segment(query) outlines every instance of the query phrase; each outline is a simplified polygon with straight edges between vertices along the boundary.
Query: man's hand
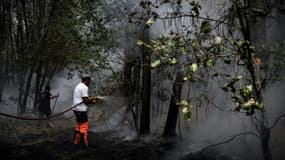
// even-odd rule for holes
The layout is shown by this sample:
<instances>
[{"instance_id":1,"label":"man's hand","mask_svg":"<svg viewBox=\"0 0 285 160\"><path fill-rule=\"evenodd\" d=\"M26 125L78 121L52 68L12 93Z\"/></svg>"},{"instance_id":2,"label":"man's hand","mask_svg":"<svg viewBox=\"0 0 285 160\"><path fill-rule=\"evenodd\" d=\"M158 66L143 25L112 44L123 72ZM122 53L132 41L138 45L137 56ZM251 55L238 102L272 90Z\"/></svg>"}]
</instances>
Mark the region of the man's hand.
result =
<instances>
[{"instance_id":1,"label":"man's hand","mask_svg":"<svg viewBox=\"0 0 285 160\"><path fill-rule=\"evenodd\" d=\"M97 101L104 99L104 97L98 96L92 96L94 97L90 97L88 98L92 101L90 102L94 104L98 102Z\"/></svg>"},{"instance_id":2,"label":"man's hand","mask_svg":"<svg viewBox=\"0 0 285 160\"><path fill-rule=\"evenodd\" d=\"M100 96L95 96L95 99L100 100L104 99L104 97Z\"/></svg>"}]
</instances>

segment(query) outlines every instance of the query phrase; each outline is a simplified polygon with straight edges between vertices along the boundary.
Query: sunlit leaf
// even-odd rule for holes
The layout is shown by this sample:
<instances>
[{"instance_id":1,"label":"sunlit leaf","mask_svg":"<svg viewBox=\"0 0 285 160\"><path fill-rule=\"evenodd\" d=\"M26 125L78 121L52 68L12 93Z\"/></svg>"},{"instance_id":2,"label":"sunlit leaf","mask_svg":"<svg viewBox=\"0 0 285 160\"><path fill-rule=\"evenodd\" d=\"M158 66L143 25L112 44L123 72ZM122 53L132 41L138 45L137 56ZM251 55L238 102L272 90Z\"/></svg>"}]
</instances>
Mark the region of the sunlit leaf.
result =
<instances>
[{"instance_id":1,"label":"sunlit leaf","mask_svg":"<svg viewBox=\"0 0 285 160\"><path fill-rule=\"evenodd\" d=\"M219 43L220 45L222 41L222 37L217 36L216 38L215 36L215 44L219 45Z\"/></svg>"},{"instance_id":2,"label":"sunlit leaf","mask_svg":"<svg viewBox=\"0 0 285 160\"><path fill-rule=\"evenodd\" d=\"M151 68L155 68L161 64L161 61L159 59L151 63Z\"/></svg>"},{"instance_id":3,"label":"sunlit leaf","mask_svg":"<svg viewBox=\"0 0 285 160\"><path fill-rule=\"evenodd\" d=\"M240 75L239 74L236 78L237 80L241 80L243 77Z\"/></svg>"},{"instance_id":4,"label":"sunlit leaf","mask_svg":"<svg viewBox=\"0 0 285 160\"><path fill-rule=\"evenodd\" d=\"M255 105L258 109L263 110L264 108L264 103L260 102L256 102Z\"/></svg>"},{"instance_id":5,"label":"sunlit leaf","mask_svg":"<svg viewBox=\"0 0 285 160\"><path fill-rule=\"evenodd\" d=\"M189 111L188 107L183 107L182 112L185 113L189 112Z\"/></svg>"},{"instance_id":6,"label":"sunlit leaf","mask_svg":"<svg viewBox=\"0 0 285 160\"><path fill-rule=\"evenodd\" d=\"M169 47L173 47L174 45L170 39L169 41L168 39L167 44Z\"/></svg>"},{"instance_id":7,"label":"sunlit leaf","mask_svg":"<svg viewBox=\"0 0 285 160\"><path fill-rule=\"evenodd\" d=\"M246 88L248 92L252 92L253 90L253 86L251 85L247 85Z\"/></svg>"},{"instance_id":8,"label":"sunlit leaf","mask_svg":"<svg viewBox=\"0 0 285 160\"><path fill-rule=\"evenodd\" d=\"M182 54L184 54L184 56L187 52L187 48L186 47L182 47L181 50L182 50Z\"/></svg>"},{"instance_id":9,"label":"sunlit leaf","mask_svg":"<svg viewBox=\"0 0 285 160\"><path fill-rule=\"evenodd\" d=\"M176 58L172 58L169 63L172 64L176 64L177 63L177 59Z\"/></svg>"},{"instance_id":10,"label":"sunlit leaf","mask_svg":"<svg viewBox=\"0 0 285 160\"><path fill-rule=\"evenodd\" d=\"M206 66L209 67L213 66L213 59L208 59L206 62Z\"/></svg>"},{"instance_id":11,"label":"sunlit leaf","mask_svg":"<svg viewBox=\"0 0 285 160\"><path fill-rule=\"evenodd\" d=\"M152 24L153 26L154 21L155 22L153 18L151 18L147 20L146 25L150 27Z\"/></svg>"},{"instance_id":12,"label":"sunlit leaf","mask_svg":"<svg viewBox=\"0 0 285 160\"><path fill-rule=\"evenodd\" d=\"M190 67L190 71L192 72L196 72L198 69L198 65L195 63L193 63Z\"/></svg>"},{"instance_id":13,"label":"sunlit leaf","mask_svg":"<svg viewBox=\"0 0 285 160\"><path fill-rule=\"evenodd\" d=\"M138 46L141 46L145 43L141 40L138 40L137 43Z\"/></svg>"},{"instance_id":14,"label":"sunlit leaf","mask_svg":"<svg viewBox=\"0 0 285 160\"><path fill-rule=\"evenodd\" d=\"M191 103L190 105L186 100L181 100L181 101L177 103L177 105L189 108L191 107Z\"/></svg>"},{"instance_id":15,"label":"sunlit leaf","mask_svg":"<svg viewBox=\"0 0 285 160\"><path fill-rule=\"evenodd\" d=\"M244 103L244 107L247 108L248 108L255 104L256 103L254 99L252 98L249 99L249 100Z\"/></svg>"}]
</instances>

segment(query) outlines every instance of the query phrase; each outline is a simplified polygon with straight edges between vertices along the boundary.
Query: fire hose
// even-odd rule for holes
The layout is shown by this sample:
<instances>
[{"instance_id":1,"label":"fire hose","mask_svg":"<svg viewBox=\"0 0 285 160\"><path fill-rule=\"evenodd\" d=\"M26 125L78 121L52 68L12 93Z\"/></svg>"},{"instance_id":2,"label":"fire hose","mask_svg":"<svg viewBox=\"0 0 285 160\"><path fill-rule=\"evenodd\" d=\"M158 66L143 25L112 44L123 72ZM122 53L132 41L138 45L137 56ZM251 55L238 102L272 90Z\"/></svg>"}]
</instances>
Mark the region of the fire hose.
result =
<instances>
[{"instance_id":1,"label":"fire hose","mask_svg":"<svg viewBox=\"0 0 285 160\"><path fill-rule=\"evenodd\" d=\"M60 116L69 111L73 109L79 105L83 103L84 102L81 102L61 112L47 117L41 118L32 118L17 116L13 115L0 112L0 115L3 116L4 116L17 119L26 120L46 120Z\"/></svg>"}]
</instances>

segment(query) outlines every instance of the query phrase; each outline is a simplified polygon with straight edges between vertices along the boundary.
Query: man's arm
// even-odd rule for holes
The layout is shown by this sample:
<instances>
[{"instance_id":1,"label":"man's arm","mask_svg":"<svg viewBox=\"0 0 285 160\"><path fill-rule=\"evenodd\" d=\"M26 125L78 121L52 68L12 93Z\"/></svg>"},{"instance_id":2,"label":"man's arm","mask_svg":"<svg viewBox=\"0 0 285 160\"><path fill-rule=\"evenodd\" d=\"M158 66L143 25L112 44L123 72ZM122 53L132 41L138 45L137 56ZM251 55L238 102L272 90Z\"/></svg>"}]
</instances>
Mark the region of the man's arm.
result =
<instances>
[{"instance_id":1,"label":"man's arm","mask_svg":"<svg viewBox=\"0 0 285 160\"><path fill-rule=\"evenodd\" d=\"M95 96L93 97L82 97L83 101L83 103L88 104L94 104L99 100L103 99L103 97Z\"/></svg>"},{"instance_id":2,"label":"man's arm","mask_svg":"<svg viewBox=\"0 0 285 160\"><path fill-rule=\"evenodd\" d=\"M95 103L91 98L87 97L82 97L83 101L83 103L88 104L95 104Z\"/></svg>"}]
</instances>

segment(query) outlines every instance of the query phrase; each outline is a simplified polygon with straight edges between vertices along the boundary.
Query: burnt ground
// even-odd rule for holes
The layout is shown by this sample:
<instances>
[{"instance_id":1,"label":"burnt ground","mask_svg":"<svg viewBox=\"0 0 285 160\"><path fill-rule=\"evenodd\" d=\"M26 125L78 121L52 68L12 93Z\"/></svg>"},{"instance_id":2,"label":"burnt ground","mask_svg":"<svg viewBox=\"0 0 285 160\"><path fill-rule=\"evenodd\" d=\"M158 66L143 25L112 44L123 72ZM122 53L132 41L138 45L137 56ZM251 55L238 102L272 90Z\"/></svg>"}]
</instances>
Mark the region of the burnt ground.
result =
<instances>
[{"instance_id":1,"label":"burnt ground","mask_svg":"<svg viewBox=\"0 0 285 160\"><path fill-rule=\"evenodd\" d=\"M0 136L0 141L1 159L22 159L20 160L27 159L32 160L36 159L47 160L64 159L97 160L140 160L163 159L171 159L171 151L174 146L170 143L163 140L160 137L156 136L145 138L139 138L127 141L113 135L113 131L97 133L89 133L89 147L85 148L80 146L74 146L72 142L74 130L73 126L75 122L74 119L58 119L53 121L53 128L48 128L43 124L36 121L25 121L10 119L6 119L0 116L0 127L1 131Z\"/></svg>"},{"instance_id":2,"label":"burnt ground","mask_svg":"<svg viewBox=\"0 0 285 160\"><path fill-rule=\"evenodd\" d=\"M74 128L75 120L72 118L58 118L52 121L53 127L48 129L45 122L16 120L4 117L0 117L0 143L1 159L10 160L21 160L25 159L32 160L92 160L171 160L226 160L241 159L224 156L217 152L210 152L205 155L198 154L194 152L186 155L181 153L180 142L171 140L171 141L162 138L158 135L152 135L145 137L136 138L132 140L127 140L121 137L118 137L116 131L108 131L97 133L89 133L89 147L85 148L80 146L74 146L72 143L74 132ZM279 157L275 156L275 160L284 159L284 155L282 151ZM91 124L96 121L91 118L90 122ZM279 152L284 150L279 147ZM278 135L281 135L278 131Z\"/></svg>"}]
</instances>

